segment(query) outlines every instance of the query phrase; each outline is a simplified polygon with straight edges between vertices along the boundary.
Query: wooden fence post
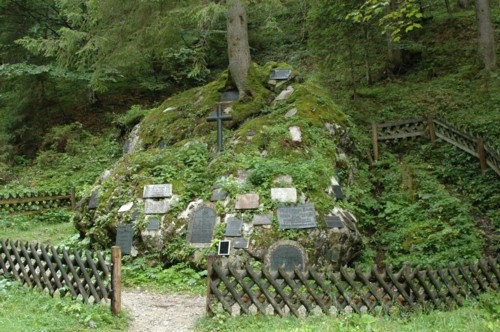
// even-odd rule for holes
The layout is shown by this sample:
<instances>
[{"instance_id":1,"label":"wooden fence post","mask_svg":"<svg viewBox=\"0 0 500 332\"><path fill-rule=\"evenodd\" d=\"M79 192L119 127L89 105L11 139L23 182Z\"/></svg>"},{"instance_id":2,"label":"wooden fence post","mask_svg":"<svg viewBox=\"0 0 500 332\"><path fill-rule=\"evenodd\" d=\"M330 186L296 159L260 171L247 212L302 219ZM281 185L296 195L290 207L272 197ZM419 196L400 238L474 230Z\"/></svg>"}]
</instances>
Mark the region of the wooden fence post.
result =
<instances>
[{"instance_id":1,"label":"wooden fence post","mask_svg":"<svg viewBox=\"0 0 500 332\"><path fill-rule=\"evenodd\" d=\"M72 210L75 210L76 206L76 199L75 188L72 188L70 193L71 197L71 206Z\"/></svg>"},{"instance_id":2,"label":"wooden fence post","mask_svg":"<svg viewBox=\"0 0 500 332\"><path fill-rule=\"evenodd\" d=\"M207 277L207 283L206 304L206 313L207 315L211 315L213 314L210 307L210 297L212 293L211 290L211 282L213 271L213 264L218 256L215 254L211 254L209 255L208 256Z\"/></svg>"},{"instance_id":3,"label":"wooden fence post","mask_svg":"<svg viewBox=\"0 0 500 332\"><path fill-rule=\"evenodd\" d=\"M485 157L484 143L483 138L479 137L477 139L477 149L481 167L482 172L485 173L487 169L486 156Z\"/></svg>"},{"instance_id":4,"label":"wooden fence post","mask_svg":"<svg viewBox=\"0 0 500 332\"><path fill-rule=\"evenodd\" d=\"M121 249L117 246L112 246L112 274L111 278L112 286L111 308L112 314L116 315L120 314L121 310Z\"/></svg>"},{"instance_id":5,"label":"wooden fence post","mask_svg":"<svg viewBox=\"0 0 500 332\"><path fill-rule=\"evenodd\" d=\"M428 116L428 122L429 134L432 145L435 145L435 134L434 119L433 115L429 113Z\"/></svg>"},{"instance_id":6,"label":"wooden fence post","mask_svg":"<svg viewBox=\"0 0 500 332\"><path fill-rule=\"evenodd\" d=\"M374 161L377 162L379 156L378 147L378 138L377 125L376 123L372 123L372 135L373 147L374 157Z\"/></svg>"}]
</instances>

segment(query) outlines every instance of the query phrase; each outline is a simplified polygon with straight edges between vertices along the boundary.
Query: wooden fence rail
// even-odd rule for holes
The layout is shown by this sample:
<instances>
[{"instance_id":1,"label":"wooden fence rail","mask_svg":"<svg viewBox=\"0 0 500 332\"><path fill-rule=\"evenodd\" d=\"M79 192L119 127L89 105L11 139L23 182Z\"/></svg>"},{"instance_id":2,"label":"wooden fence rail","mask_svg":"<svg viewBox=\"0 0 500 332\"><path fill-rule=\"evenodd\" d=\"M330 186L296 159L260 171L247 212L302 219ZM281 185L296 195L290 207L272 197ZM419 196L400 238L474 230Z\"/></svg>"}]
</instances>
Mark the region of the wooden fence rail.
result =
<instances>
[{"instance_id":1,"label":"wooden fence rail","mask_svg":"<svg viewBox=\"0 0 500 332\"><path fill-rule=\"evenodd\" d=\"M498 290L500 278L499 257L483 259L476 263L459 263L454 265L442 266L436 269L418 267L413 269L407 264L399 272L393 272L389 265L383 272L376 271L375 265L367 274L358 268L353 269L341 268L339 272L319 272L312 268L306 271L297 268L292 272L287 272L281 269L277 272L270 272L267 268L257 271L248 264L239 268L222 263L218 257L210 257L208 272L207 313L212 314L221 310L233 315L258 313L284 316L291 314L297 316L304 316L321 312L329 314L341 311L378 314L383 313L390 313L392 307L397 306L411 310L424 309L447 309L462 305L465 299L476 296L488 290Z\"/></svg>"},{"instance_id":2,"label":"wooden fence rail","mask_svg":"<svg viewBox=\"0 0 500 332\"><path fill-rule=\"evenodd\" d=\"M0 195L0 212L15 213L36 213L47 209L59 207L70 207L74 209L76 205L75 189L74 188L65 193L61 192L57 193L53 192L29 193L12 193Z\"/></svg>"},{"instance_id":3,"label":"wooden fence rail","mask_svg":"<svg viewBox=\"0 0 500 332\"><path fill-rule=\"evenodd\" d=\"M0 239L0 275L9 276L32 288L37 288L42 291L48 291L51 296L58 294L62 297L69 295L74 299L81 300L86 303L99 303L108 301L111 290L111 278L110 267L104 258L101 252L77 251L71 251L64 248L12 241Z\"/></svg>"},{"instance_id":4,"label":"wooden fence rail","mask_svg":"<svg viewBox=\"0 0 500 332\"><path fill-rule=\"evenodd\" d=\"M412 138L420 136L429 137L434 145L435 136L457 147L479 159L482 171L485 172L488 166L500 176L500 152L492 146L485 143L481 137L476 137L471 133L459 129L442 119L436 119L430 114L427 119L419 118L389 122L388 123L372 124L372 139L374 155L374 159L378 161L379 155L379 150L378 141L398 141L402 139Z\"/></svg>"}]
</instances>

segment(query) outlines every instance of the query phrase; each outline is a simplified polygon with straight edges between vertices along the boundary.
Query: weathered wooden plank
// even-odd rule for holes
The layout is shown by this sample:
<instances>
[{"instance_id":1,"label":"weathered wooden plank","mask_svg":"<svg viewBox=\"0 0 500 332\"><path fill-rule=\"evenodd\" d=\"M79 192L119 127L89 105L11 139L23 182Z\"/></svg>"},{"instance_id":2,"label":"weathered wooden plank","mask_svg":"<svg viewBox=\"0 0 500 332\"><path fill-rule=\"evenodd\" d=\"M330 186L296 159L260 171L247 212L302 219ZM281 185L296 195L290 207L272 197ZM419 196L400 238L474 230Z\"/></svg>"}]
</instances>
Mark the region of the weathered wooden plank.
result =
<instances>
[{"instance_id":1,"label":"weathered wooden plank","mask_svg":"<svg viewBox=\"0 0 500 332\"><path fill-rule=\"evenodd\" d=\"M268 302L269 302L276 312L278 314L282 317L286 316L285 315L285 314L278 303L276 301L274 297L269 291L267 287L264 287L264 286L261 281L261 277L257 276L256 272L249 266L251 265L246 265L246 270L248 274L259 288L264 295Z\"/></svg>"},{"instance_id":2,"label":"weathered wooden plank","mask_svg":"<svg viewBox=\"0 0 500 332\"><path fill-rule=\"evenodd\" d=\"M68 276L66 272L65 266L62 262L56 249L52 246L50 246L50 249L52 253L52 257L54 260L57 266L58 271L59 271L63 278L64 279L66 288L70 290L72 296L75 300L77 298L78 294L74 288L72 282ZM57 276L57 274L54 275Z\"/></svg>"},{"instance_id":3,"label":"weathered wooden plank","mask_svg":"<svg viewBox=\"0 0 500 332\"><path fill-rule=\"evenodd\" d=\"M8 240L7 243L4 239L0 239L1 246L6 258L8 262L9 268L8 266L7 271L11 271L14 276L15 280L21 281L21 278L16 268L16 264L14 260L12 260L11 254L9 249L8 243L11 244Z\"/></svg>"},{"instance_id":4,"label":"weathered wooden plank","mask_svg":"<svg viewBox=\"0 0 500 332\"><path fill-rule=\"evenodd\" d=\"M30 250L31 256L35 259L36 265L40 271L39 275L40 274L42 278L43 282L45 286L48 290L50 295L54 295L54 287L53 289L52 284L49 280L47 276L47 272L44 267L41 261L37 251L32 243L30 243ZM49 264L51 263L46 263Z\"/></svg>"},{"instance_id":5,"label":"weathered wooden plank","mask_svg":"<svg viewBox=\"0 0 500 332\"><path fill-rule=\"evenodd\" d=\"M420 118L412 118L414 119L409 119L393 121L389 122L382 123L378 123L377 126L378 128L382 128L391 127L400 126L417 123L423 123L424 121L424 119Z\"/></svg>"},{"instance_id":6,"label":"weathered wooden plank","mask_svg":"<svg viewBox=\"0 0 500 332\"><path fill-rule=\"evenodd\" d=\"M392 272L392 267L390 266L386 266L386 273L389 277L391 280L394 286L396 287L400 294L405 300L412 309L415 310L417 309L416 305L413 302L410 297L407 293L402 285L398 282L399 277Z\"/></svg>"},{"instance_id":7,"label":"weathered wooden plank","mask_svg":"<svg viewBox=\"0 0 500 332\"><path fill-rule=\"evenodd\" d=\"M222 268L217 264L213 264L213 269L214 271L222 281L225 285L226 287L232 295L234 299L245 313L246 314L250 314L250 312L248 308L241 298L241 294L239 294L237 290L233 287L235 286L230 282ZM239 275L233 275L234 278L237 279Z\"/></svg>"},{"instance_id":8,"label":"weathered wooden plank","mask_svg":"<svg viewBox=\"0 0 500 332\"><path fill-rule=\"evenodd\" d=\"M475 157L478 157L477 152L470 148L459 143L454 141L453 139L446 136L444 134L437 131L436 132L436 136L459 148L472 155Z\"/></svg>"},{"instance_id":9,"label":"weathered wooden plank","mask_svg":"<svg viewBox=\"0 0 500 332\"><path fill-rule=\"evenodd\" d=\"M62 196L54 196L34 197L30 197L18 198L12 199L0 200L0 205L12 204L14 205L32 202L43 202L43 201L47 202L64 200L71 199L71 195L64 195Z\"/></svg>"},{"instance_id":10,"label":"weathered wooden plank","mask_svg":"<svg viewBox=\"0 0 500 332\"><path fill-rule=\"evenodd\" d=\"M243 289L248 297L261 313L265 313L265 309L264 307L251 289L244 281L239 278L235 278L235 279L240 285ZM233 276L238 274L233 267L229 266L228 267L229 272L233 275Z\"/></svg>"},{"instance_id":11,"label":"weathered wooden plank","mask_svg":"<svg viewBox=\"0 0 500 332\"><path fill-rule=\"evenodd\" d=\"M472 142L473 145L475 140L475 138L474 137L455 128L450 125L442 120L438 119L434 119L434 124L444 128L463 138Z\"/></svg>"},{"instance_id":12,"label":"weathered wooden plank","mask_svg":"<svg viewBox=\"0 0 500 332\"><path fill-rule=\"evenodd\" d=\"M273 276L271 272L264 268L262 271L263 274L276 291L281 297L290 310L296 317L300 317L300 316L297 310L284 291L282 286L277 282L275 277Z\"/></svg>"},{"instance_id":13,"label":"weathered wooden plank","mask_svg":"<svg viewBox=\"0 0 500 332\"><path fill-rule=\"evenodd\" d=\"M85 291L84 285L83 287L79 274L76 271L66 249L62 249L62 254L65 261L66 262L66 266L69 270L78 289L80 296L81 294L85 303L88 303L89 298L89 294ZM64 267L61 271L62 273L63 271Z\"/></svg>"},{"instance_id":14,"label":"weathered wooden plank","mask_svg":"<svg viewBox=\"0 0 500 332\"><path fill-rule=\"evenodd\" d=\"M103 299L107 302L108 298L108 293L106 288L95 263L95 262L90 254L90 252L86 250L85 253L87 263L90 267L92 271L92 273L97 283Z\"/></svg>"},{"instance_id":15,"label":"weathered wooden plank","mask_svg":"<svg viewBox=\"0 0 500 332\"><path fill-rule=\"evenodd\" d=\"M418 132L398 133L400 134L384 135L385 136L380 135L379 134L378 139L379 141L388 140L399 139L415 137L427 135L426 134L424 131L416 131Z\"/></svg>"},{"instance_id":16,"label":"weathered wooden plank","mask_svg":"<svg viewBox=\"0 0 500 332\"><path fill-rule=\"evenodd\" d=\"M12 244L14 243L11 242L11 250L15 258L16 264L19 265L19 271L23 272L19 273L22 278L23 279L19 281L25 280L23 281L28 284L31 288L32 284L33 286L32 282L26 272L26 268L23 263L19 254L16 247L17 243Z\"/></svg>"},{"instance_id":17,"label":"weathered wooden plank","mask_svg":"<svg viewBox=\"0 0 500 332\"><path fill-rule=\"evenodd\" d=\"M82 261L80 254L76 251L74 251L74 256L77 263L80 268L80 271L83 276L84 279L87 284L90 291L90 292L94 298L94 302L96 303L100 302L101 299L97 292L93 283L89 275L86 270L86 268Z\"/></svg>"},{"instance_id":18,"label":"weathered wooden plank","mask_svg":"<svg viewBox=\"0 0 500 332\"><path fill-rule=\"evenodd\" d=\"M33 279L40 290L41 291L45 290L44 289L44 288L41 284L39 279L39 275L36 273L35 269L32 264L30 255L28 253L23 243L21 243L20 248L21 248L21 252L28 266L28 269Z\"/></svg>"},{"instance_id":19,"label":"weathered wooden plank","mask_svg":"<svg viewBox=\"0 0 500 332\"><path fill-rule=\"evenodd\" d=\"M353 300L351 296L341 284L337 278L331 272L327 274L328 278L333 284L335 287L344 298L350 307L357 313L361 313L360 309Z\"/></svg>"},{"instance_id":20,"label":"weathered wooden plank","mask_svg":"<svg viewBox=\"0 0 500 332\"><path fill-rule=\"evenodd\" d=\"M328 286L324 283L324 278L317 273L313 268L309 268L309 273L320 287L324 293L328 295L329 299L329 300L326 304L326 306L330 307L330 303L332 303L338 311L342 311L344 308L338 300L336 296L333 291L333 288Z\"/></svg>"},{"instance_id":21,"label":"weathered wooden plank","mask_svg":"<svg viewBox=\"0 0 500 332\"><path fill-rule=\"evenodd\" d=\"M329 311L323 300L319 297L317 292L312 288L308 281L307 275L304 275L300 268L295 268L295 273L296 275L304 286L309 294L314 300L314 303L318 305L322 310L324 314L329 314Z\"/></svg>"},{"instance_id":22,"label":"weathered wooden plank","mask_svg":"<svg viewBox=\"0 0 500 332\"><path fill-rule=\"evenodd\" d=\"M373 283L369 281L367 276L362 272L359 266L355 267L355 272L357 276L363 283L368 289L369 291L376 300L376 303L374 307L375 307L377 303L385 309L387 309L383 300L378 293L378 292L374 287ZM373 312L373 309L369 307L370 311Z\"/></svg>"},{"instance_id":23,"label":"weathered wooden plank","mask_svg":"<svg viewBox=\"0 0 500 332\"><path fill-rule=\"evenodd\" d=\"M41 253L44 260L49 268L51 275L51 276L54 281L56 285L56 287L60 292L61 296L64 296L66 293L65 289L64 289L60 279L59 278L56 271L53 266L51 260L48 255L47 250L45 246L40 246ZM74 290L72 287L68 287L69 290L72 294L73 296ZM76 296L76 292L74 296L75 298Z\"/></svg>"},{"instance_id":24,"label":"weathered wooden plank","mask_svg":"<svg viewBox=\"0 0 500 332\"><path fill-rule=\"evenodd\" d=\"M293 278L291 278L289 274L280 267L278 270L279 273L290 287L295 294L306 309L308 313L312 312L312 307L310 301L304 297L304 295L296 283ZM293 272L291 272L291 274L296 274Z\"/></svg>"}]
</instances>

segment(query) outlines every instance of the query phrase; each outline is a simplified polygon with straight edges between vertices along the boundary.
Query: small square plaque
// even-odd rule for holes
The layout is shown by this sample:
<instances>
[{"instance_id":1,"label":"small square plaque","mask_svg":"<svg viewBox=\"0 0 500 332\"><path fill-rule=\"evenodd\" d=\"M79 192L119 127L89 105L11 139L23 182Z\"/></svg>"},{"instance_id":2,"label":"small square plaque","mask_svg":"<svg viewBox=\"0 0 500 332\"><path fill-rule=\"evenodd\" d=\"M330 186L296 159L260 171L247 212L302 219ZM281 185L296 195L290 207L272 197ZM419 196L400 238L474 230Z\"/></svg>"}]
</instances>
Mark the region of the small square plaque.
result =
<instances>
[{"instance_id":1,"label":"small square plaque","mask_svg":"<svg viewBox=\"0 0 500 332\"><path fill-rule=\"evenodd\" d=\"M335 215L333 216L326 216L325 219L326 224L328 228L343 228L344 226L344 225L341 218L339 216Z\"/></svg>"},{"instance_id":2,"label":"small square plaque","mask_svg":"<svg viewBox=\"0 0 500 332\"><path fill-rule=\"evenodd\" d=\"M233 245L235 249L247 249L249 244L249 240L245 238L239 237L238 238L234 238Z\"/></svg>"},{"instance_id":3,"label":"small square plaque","mask_svg":"<svg viewBox=\"0 0 500 332\"><path fill-rule=\"evenodd\" d=\"M252 224L255 225L271 225L272 223L273 215L271 214L257 214L253 216Z\"/></svg>"},{"instance_id":4,"label":"small square plaque","mask_svg":"<svg viewBox=\"0 0 500 332\"><path fill-rule=\"evenodd\" d=\"M163 214L167 212L169 207L169 203L168 200L159 200L159 201L151 199L146 199L145 202L144 214Z\"/></svg>"},{"instance_id":5,"label":"small square plaque","mask_svg":"<svg viewBox=\"0 0 500 332\"><path fill-rule=\"evenodd\" d=\"M156 217L149 217L148 219L148 223L147 230L150 231L157 231L159 230L160 220L159 218L155 216Z\"/></svg>"},{"instance_id":6,"label":"small square plaque","mask_svg":"<svg viewBox=\"0 0 500 332\"><path fill-rule=\"evenodd\" d=\"M230 253L230 241L228 240L222 240L224 241L219 241L218 248L218 255L221 256L228 256Z\"/></svg>"}]
</instances>

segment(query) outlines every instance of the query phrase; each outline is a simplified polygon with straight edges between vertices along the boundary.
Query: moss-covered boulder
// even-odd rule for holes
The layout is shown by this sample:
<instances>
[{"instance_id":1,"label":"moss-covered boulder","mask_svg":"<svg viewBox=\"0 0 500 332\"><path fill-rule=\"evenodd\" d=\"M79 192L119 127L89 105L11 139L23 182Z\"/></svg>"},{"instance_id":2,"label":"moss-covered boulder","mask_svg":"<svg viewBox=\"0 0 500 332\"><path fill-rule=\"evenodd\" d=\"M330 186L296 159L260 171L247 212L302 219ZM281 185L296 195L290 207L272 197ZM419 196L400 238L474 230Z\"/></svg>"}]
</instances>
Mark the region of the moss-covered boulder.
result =
<instances>
[{"instance_id":1,"label":"moss-covered boulder","mask_svg":"<svg viewBox=\"0 0 500 332\"><path fill-rule=\"evenodd\" d=\"M338 200L332 186L338 182L338 174L349 174L349 161L341 151L339 142L348 142L349 121L322 88L310 81L304 81L295 70L287 81L269 81L269 73L274 68L290 68L285 64L270 63L262 67L252 66L249 78L254 97L250 100L221 103L225 113L233 118L223 123L224 151L217 153L216 125L206 119L219 103L221 92L227 91L227 73L221 74L217 80L204 86L181 93L168 99L159 107L146 111L144 118L133 132L134 149L127 148L127 153L97 181L93 196L83 202L74 222L82 235L90 238L95 243L107 247L113 244L118 223L135 223L134 247L139 254L156 253L167 263L189 260L199 263L226 234L227 223L237 219L240 227L240 241L248 241L248 245L231 251L232 256L241 258L249 255L262 260L270 245L279 240L294 240L304 247L310 264L345 264L360 253L361 241L354 216L348 211L349 203L345 200ZM202 206L214 210L216 216L212 242L201 249L187 241L193 214ZM293 206L307 204L313 206L316 227L301 229L288 229L279 226L278 210L284 206ZM172 195L161 199L168 208L156 214L153 228L149 216L145 216L145 204L154 204L142 198L145 185L172 184ZM252 193L257 200L251 207L238 206L241 196ZM291 197L282 197L278 193L291 193ZM254 221L267 215L265 222ZM325 221L336 220L335 227ZM277 99L284 91L286 96ZM120 210L126 204L126 211Z\"/></svg>"}]
</instances>

